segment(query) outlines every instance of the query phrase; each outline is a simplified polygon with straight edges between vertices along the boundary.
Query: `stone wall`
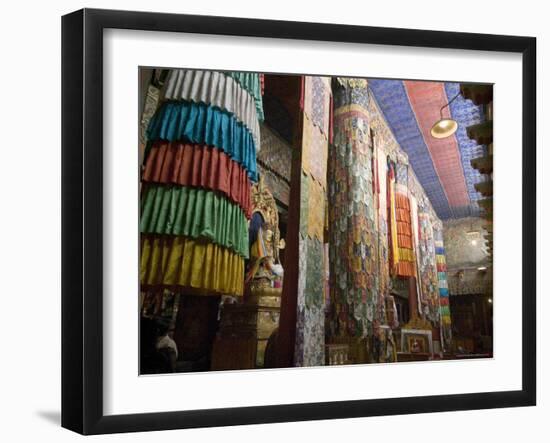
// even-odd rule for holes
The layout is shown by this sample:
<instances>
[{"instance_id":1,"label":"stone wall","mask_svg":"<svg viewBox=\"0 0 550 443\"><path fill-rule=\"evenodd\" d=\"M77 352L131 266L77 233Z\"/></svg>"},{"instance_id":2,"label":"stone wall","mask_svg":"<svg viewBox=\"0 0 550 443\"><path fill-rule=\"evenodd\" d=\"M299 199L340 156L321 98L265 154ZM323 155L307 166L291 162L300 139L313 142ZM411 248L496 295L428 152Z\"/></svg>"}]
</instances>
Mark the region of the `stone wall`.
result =
<instances>
[{"instance_id":1,"label":"stone wall","mask_svg":"<svg viewBox=\"0 0 550 443\"><path fill-rule=\"evenodd\" d=\"M486 250L484 236L486 232L484 228L485 221L481 218L470 217L454 220L448 220L443 223L443 228L449 280L449 291L451 295L486 294L492 294L492 263Z\"/></svg>"},{"instance_id":2,"label":"stone wall","mask_svg":"<svg viewBox=\"0 0 550 443\"><path fill-rule=\"evenodd\" d=\"M489 266L488 254L485 249L485 240L483 237L486 232L484 228L485 220L475 217L468 217L466 218L447 220L443 222L444 239L446 250L447 265L449 269L459 269L469 267Z\"/></svg>"}]
</instances>

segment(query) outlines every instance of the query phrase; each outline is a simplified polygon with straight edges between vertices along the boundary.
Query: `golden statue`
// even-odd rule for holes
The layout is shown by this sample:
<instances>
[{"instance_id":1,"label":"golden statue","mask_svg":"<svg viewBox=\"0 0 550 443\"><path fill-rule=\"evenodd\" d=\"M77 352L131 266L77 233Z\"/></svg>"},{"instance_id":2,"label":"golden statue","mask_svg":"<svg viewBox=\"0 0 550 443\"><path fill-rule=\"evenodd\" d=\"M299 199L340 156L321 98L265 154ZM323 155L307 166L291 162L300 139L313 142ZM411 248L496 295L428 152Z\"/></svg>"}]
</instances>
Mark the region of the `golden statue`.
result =
<instances>
[{"instance_id":1,"label":"golden statue","mask_svg":"<svg viewBox=\"0 0 550 443\"><path fill-rule=\"evenodd\" d=\"M284 248L284 240L280 240L279 217L274 197L264 183L263 177L260 177L260 181L252 186L252 214L251 229L254 229L249 262L245 283L250 291L250 295L254 298L264 295L280 295L282 285L283 269L280 263L280 256L279 251ZM269 291L270 288L277 291Z\"/></svg>"},{"instance_id":2,"label":"golden statue","mask_svg":"<svg viewBox=\"0 0 550 443\"><path fill-rule=\"evenodd\" d=\"M260 176L259 182L252 187L252 215L250 227L251 238L250 257L245 278L245 296L243 302L223 303L219 332L214 345L212 360L212 369L242 369L263 367L266 363L264 358L268 341L278 328L282 292L283 270L280 260L279 252L284 246L284 240L280 240L279 217L275 200Z\"/></svg>"}]
</instances>

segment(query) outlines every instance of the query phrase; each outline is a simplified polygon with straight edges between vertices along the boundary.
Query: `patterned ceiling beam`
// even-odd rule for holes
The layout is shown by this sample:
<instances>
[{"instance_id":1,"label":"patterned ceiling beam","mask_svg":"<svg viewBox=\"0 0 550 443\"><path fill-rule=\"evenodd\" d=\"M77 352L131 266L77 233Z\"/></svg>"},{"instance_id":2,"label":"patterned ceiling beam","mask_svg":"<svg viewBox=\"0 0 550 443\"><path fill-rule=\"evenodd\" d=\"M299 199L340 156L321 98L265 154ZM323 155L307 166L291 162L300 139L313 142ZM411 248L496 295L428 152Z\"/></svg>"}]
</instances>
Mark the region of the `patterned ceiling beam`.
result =
<instances>
[{"instance_id":1,"label":"patterned ceiling beam","mask_svg":"<svg viewBox=\"0 0 550 443\"><path fill-rule=\"evenodd\" d=\"M445 90L444 83L438 82L412 81L403 81L411 106L429 151L450 206L453 218L462 217L467 214L471 203L462 165L462 161L457 140L455 136L442 139L437 139L431 136L430 129L435 122L440 119L440 108L448 103L447 95ZM447 118L451 117L449 108L444 108L442 117Z\"/></svg>"},{"instance_id":2,"label":"patterned ceiling beam","mask_svg":"<svg viewBox=\"0 0 550 443\"><path fill-rule=\"evenodd\" d=\"M395 80L369 79L369 85L374 94L375 98L387 121L397 141L409 156L409 160L417 177L422 185L431 202L438 216L442 219L452 218L454 214L451 209L440 179L435 169L433 160L420 127L411 106L403 81Z\"/></svg>"}]
</instances>

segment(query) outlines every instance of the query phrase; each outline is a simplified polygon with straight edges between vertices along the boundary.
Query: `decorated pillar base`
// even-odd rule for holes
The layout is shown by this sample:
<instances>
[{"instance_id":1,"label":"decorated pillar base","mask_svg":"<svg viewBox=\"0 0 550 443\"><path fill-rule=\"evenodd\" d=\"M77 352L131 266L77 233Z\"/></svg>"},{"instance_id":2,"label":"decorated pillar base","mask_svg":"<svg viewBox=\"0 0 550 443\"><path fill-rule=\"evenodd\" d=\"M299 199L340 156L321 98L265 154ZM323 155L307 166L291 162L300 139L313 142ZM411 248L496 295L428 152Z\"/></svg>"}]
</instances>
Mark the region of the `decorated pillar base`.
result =
<instances>
[{"instance_id":1,"label":"decorated pillar base","mask_svg":"<svg viewBox=\"0 0 550 443\"><path fill-rule=\"evenodd\" d=\"M427 320L417 316L413 316L411 320L401 328L401 333L400 352L398 352L398 361L416 361L429 360L433 358L434 351L433 336L433 329L431 323Z\"/></svg>"},{"instance_id":2,"label":"decorated pillar base","mask_svg":"<svg viewBox=\"0 0 550 443\"><path fill-rule=\"evenodd\" d=\"M281 298L282 288L277 288L253 286L245 304L224 304L220 322L220 328L214 344L212 359L212 370L242 369L263 368L266 347L269 339L279 324Z\"/></svg>"},{"instance_id":3,"label":"decorated pillar base","mask_svg":"<svg viewBox=\"0 0 550 443\"><path fill-rule=\"evenodd\" d=\"M331 337L330 342L325 345L325 360L327 365L356 364L362 364L369 363L369 347L368 340L364 338L348 336L336 336Z\"/></svg>"}]
</instances>

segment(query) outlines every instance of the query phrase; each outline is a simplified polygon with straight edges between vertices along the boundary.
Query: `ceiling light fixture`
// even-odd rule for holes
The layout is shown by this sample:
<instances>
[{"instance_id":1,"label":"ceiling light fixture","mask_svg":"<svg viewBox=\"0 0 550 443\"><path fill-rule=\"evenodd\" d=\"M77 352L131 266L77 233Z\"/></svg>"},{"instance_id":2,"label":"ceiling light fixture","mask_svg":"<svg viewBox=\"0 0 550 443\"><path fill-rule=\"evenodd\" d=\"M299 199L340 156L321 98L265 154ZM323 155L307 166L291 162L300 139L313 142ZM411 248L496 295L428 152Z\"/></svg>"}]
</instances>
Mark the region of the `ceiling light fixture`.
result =
<instances>
[{"instance_id":1,"label":"ceiling light fixture","mask_svg":"<svg viewBox=\"0 0 550 443\"><path fill-rule=\"evenodd\" d=\"M434 138L441 139L446 138L452 135L457 131L458 127L457 121L451 118L444 118L442 112L448 106L460 95L460 91L456 96L452 98L449 102L440 109L440 119L432 126L431 130L431 134Z\"/></svg>"}]
</instances>

